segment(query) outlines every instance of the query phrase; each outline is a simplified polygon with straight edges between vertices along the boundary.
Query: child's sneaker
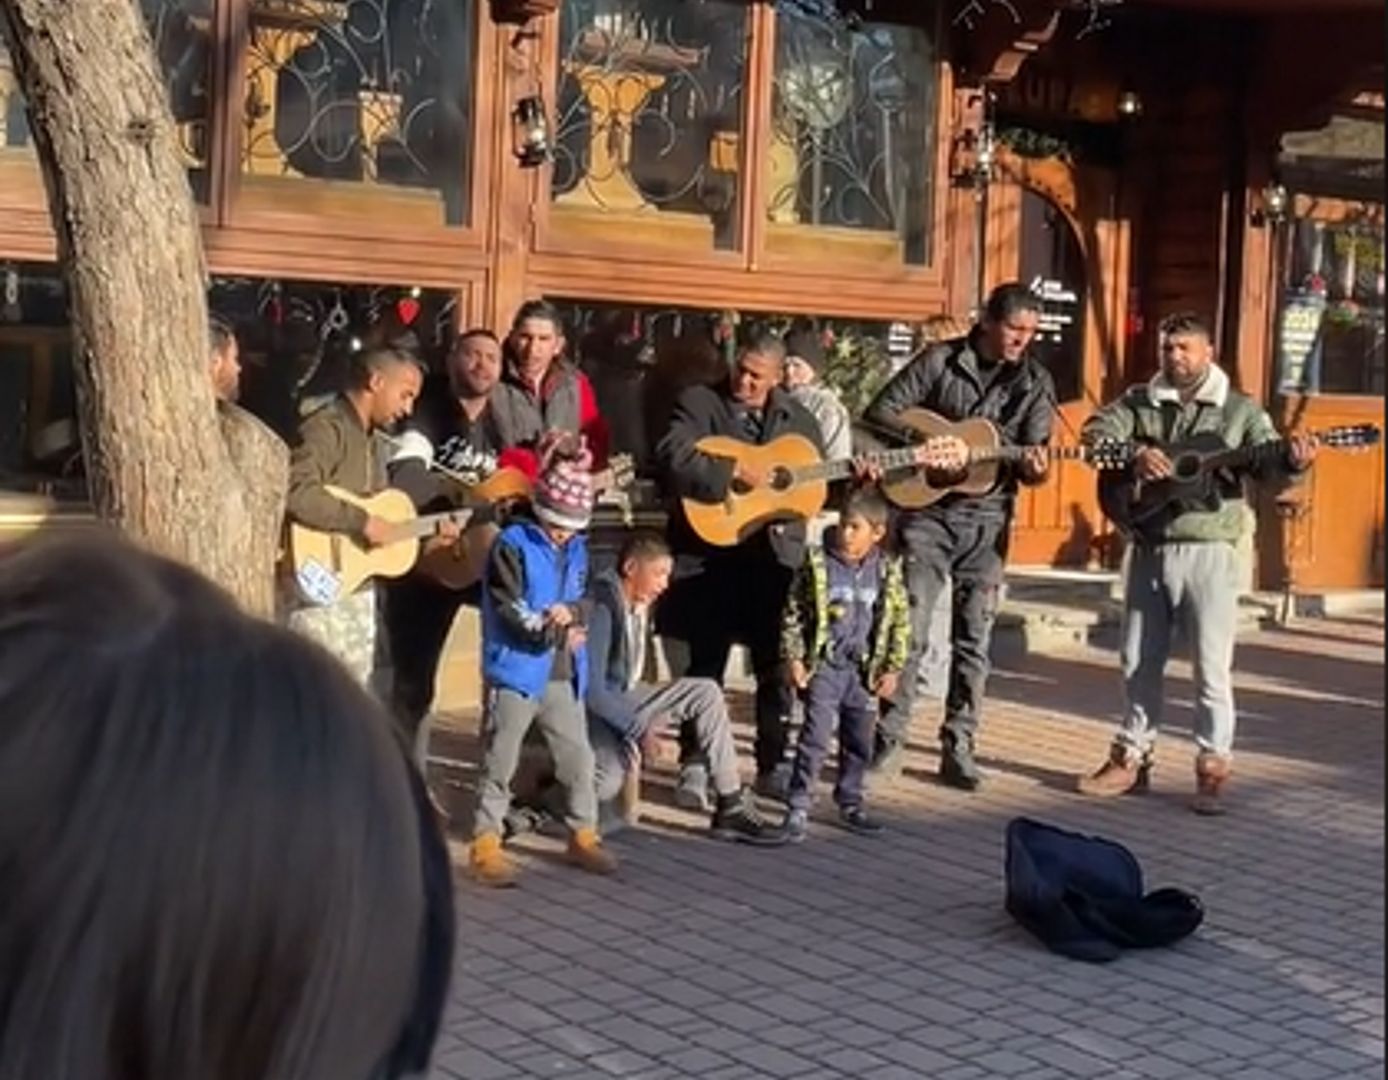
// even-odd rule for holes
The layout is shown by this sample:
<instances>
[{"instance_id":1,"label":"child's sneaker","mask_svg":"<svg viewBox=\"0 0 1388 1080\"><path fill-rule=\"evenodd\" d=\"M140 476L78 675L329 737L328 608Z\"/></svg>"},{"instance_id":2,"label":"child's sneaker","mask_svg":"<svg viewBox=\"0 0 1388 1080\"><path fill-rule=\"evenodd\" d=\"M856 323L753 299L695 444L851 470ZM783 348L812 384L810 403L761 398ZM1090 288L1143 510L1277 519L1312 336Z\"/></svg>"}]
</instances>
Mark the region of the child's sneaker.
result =
<instances>
[{"instance_id":1,"label":"child's sneaker","mask_svg":"<svg viewBox=\"0 0 1388 1080\"><path fill-rule=\"evenodd\" d=\"M843 828L860 835L875 835L883 832L883 826L869 816L861 805L840 808L839 815L839 823Z\"/></svg>"},{"instance_id":2,"label":"child's sneaker","mask_svg":"<svg viewBox=\"0 0 1388 1080\"><path fill-rule=\"evenodd\" d=\"M588 872L601 875L609 875L616 872L618 864L616 858L603 846L596 830L589 826L575 830L570 836L567 853L570 862Z\"/></svg>"},{"instance_id":3,"label":"child's sneaker","mask_svg":"<svg viewBox=\"0 0 1388 1080\"><path fill-rule=\"evenodd\" d=\"M469 851L469 869L473 877L478 883L489 887L500 888L513 886L516 881L517 870L514 862L503 850L500 836L495 833L484 833L474 838Z\"/></svg>"},{"instance_id":4,"label":"child's sneaker","mask_svg":"<svg viewBox=\"0 0 1388 1080\"><path fill-rule=\"evenodd\" d=\"M785 830L788 843L801 843L806 839L808 828L808 818L807 811L803 809L793 809L788 812L785 823Z\"/></svg>"}]
</instances>

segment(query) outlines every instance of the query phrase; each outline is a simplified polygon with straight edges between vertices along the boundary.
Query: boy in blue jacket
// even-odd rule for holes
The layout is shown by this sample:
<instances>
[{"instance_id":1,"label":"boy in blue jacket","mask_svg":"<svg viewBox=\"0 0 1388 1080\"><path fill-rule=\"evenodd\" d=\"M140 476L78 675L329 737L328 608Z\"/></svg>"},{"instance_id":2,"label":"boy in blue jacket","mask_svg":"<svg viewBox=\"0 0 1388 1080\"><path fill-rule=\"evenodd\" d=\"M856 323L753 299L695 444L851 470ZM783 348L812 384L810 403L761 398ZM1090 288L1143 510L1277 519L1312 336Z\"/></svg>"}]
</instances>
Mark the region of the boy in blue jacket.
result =
<instances>
[{"instance_id":1,"label":"boy in blue jacket","mask_svg":"<svg viewBox=\"0 0 1388 1080\"><path fill-rule=\"evenodd\" d=\"M568 858L589 872L608 874L616 869L616 859L603 847L598 836L593 754L587 738L584 706L587 672L582 606L587 570L587 550L582 531L588 526L593 499L586 450L576 457L557 439L547 439L538 450L542 468L531 498L532 517L520 517L502 530L491 551L482 596L483 668L485 699L483 726L484 748L469 866L476 880L497 887L514 884L516 867L502 848L503 820L511 801L511 785L527 731L538 722L553 759L557 777L567 793Z\"/></svg>"}]
</instances>

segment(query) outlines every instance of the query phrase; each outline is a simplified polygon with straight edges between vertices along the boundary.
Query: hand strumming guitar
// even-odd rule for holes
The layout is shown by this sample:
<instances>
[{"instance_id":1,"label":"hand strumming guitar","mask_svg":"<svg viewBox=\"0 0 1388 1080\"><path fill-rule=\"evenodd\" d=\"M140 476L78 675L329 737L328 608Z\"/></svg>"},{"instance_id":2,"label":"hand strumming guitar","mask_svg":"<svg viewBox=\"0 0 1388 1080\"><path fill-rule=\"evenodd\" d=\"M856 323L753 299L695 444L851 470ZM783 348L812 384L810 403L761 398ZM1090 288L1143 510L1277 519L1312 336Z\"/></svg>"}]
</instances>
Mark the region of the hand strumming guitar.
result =
<instances>
[{"instance_id":1,"label":"hand strumming guitar","mask_svg":"<svg viewBox=\"0 0 1388 1080\"><path fill-rule=\"evenodd\" d=\"M1172 464L1168 456L1158 448L1150 446L1143 446L1136 451L1133 462L1133 472L1136 479L1141 482L1153 482L1169 478L1172 474Z\"/></svg>"},{"instance_id":2,"label":"hand strumming guitar","mask_svg":"<svg viewBox=\"0 0 1388 1080\"><path fill-rule=\"evenodd\" d=\"M393 524L384 519L370 515L362 529L362 537L370 547L379 547L390 543L392 539Z\"/></svg>"},{"instance_id":3,"label":"hand strumming guitar","mask_svg":"<svg viewBox=\"0 0 1388 1080\"><path fill-rule=\"evenodd\" d=\"M744 490L752 490L763 485L769 477L767 471L758 465L740 461L735 464L732 476L732 482L735 487Z\"/></svg>"}]
</instances>

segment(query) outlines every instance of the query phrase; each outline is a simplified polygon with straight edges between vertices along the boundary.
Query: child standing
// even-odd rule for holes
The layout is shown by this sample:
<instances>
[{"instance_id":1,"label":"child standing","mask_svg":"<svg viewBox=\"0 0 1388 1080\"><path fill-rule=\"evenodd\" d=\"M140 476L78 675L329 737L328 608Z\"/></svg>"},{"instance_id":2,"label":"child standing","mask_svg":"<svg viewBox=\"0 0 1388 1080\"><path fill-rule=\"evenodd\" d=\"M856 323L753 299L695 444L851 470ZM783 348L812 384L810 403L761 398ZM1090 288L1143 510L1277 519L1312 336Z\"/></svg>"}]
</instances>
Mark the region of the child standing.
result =
<instances>
[{"instance_id":1,"label":"child standing","mask_svg":"<svg viewBox=\"0 0 1388 1080\"><path fill-rule=\"evenodd\" d=\"M784 619L782 651L791 681L805 696L805 714L788 793L787 831L793 843L804 839L814 787L832 732L838 736L838 778L834 793L841 826L865 835L882 829L863 809L864 775L872 754L877 697L890 697L906 660L909 644L909 610L900 563L882 550L888 519L888 506L877 492L861 488L848 495L838 526L827 531L823 543L810 548L791 588Z\"/></svg>"},{"instance_id":2,"label":"child standing","mask_svg":"<svg viewBox=\"0 0 1388 1080\"><path fill-rule=\"evenodd\" d=\"M483 674L485 687L484 750L469 868L480 883L497 887L513 885L517 868L501 847L503 820L511 800L511 785L527 730L537 722L552 755L557 778L567 794L568 857L589 872L607 874L616 870L616 859L602 846L598 835L593 754L588 741L584 705L587 665L581 604L587 571L587 550L582 531L588 526L592 507L591 456L567 450L562 440L546 438L538 451L541 468L531 499L532 517L518 517L501 532L491 551L482 596Z\"/></svg>"}]
</instances>

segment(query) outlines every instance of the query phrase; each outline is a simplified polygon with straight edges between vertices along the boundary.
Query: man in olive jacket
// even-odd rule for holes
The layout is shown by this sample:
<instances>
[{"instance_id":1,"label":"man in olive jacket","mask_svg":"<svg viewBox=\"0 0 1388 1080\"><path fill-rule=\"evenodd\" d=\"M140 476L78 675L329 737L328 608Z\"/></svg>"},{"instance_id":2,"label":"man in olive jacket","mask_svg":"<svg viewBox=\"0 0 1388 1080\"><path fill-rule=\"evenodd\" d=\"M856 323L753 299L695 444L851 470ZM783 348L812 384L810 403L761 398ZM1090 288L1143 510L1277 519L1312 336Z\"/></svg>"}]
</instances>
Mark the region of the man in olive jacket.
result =
<instances>
[{"instance_id":1,"label":"man in olive jacket","mask_svg":"<svg viewBox=\"0 0 1388 1080\"><path fill-rule=\"evenodd\" d=\"M1120 654L1125 694L1124 718L1106 762L1095 773L1078 779L1079 792L1095 796L1113 796L1146 789L1155 738L1163 713L1163 678L1175 619L1185 618L1194 655L1197 796L1191 807L1198 813L1219 814L1221 789L1227 780L1236 722L1231 680L1239 584L1237 550L1247 518L1241 477L1229 477L1221 484L1219 507L1207 510L1174 506L1133 530L1125 584L1125 611ZM1086 443L1107 439L1141 442L1131 467L1136 481L1159 481L1172 475L1172 461L1158 443L1168 446L1201 434L1216 434L1231 448L1277 443L1278 436L1266 411L1231 386L1228 376L1213 361L1213 339L1208 324L1193 313L1169 315L1159 326L1160 371L1150 382L1138 385L1088 419L1080 434ZM1284 479L1308 468L1317 449L1310 437L1296 436L1280 451L1260 456L1250 474L1256 480Z\"/></svg>"}]
</instances>

